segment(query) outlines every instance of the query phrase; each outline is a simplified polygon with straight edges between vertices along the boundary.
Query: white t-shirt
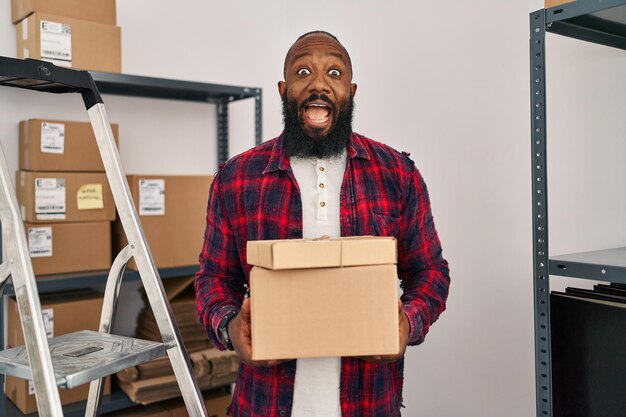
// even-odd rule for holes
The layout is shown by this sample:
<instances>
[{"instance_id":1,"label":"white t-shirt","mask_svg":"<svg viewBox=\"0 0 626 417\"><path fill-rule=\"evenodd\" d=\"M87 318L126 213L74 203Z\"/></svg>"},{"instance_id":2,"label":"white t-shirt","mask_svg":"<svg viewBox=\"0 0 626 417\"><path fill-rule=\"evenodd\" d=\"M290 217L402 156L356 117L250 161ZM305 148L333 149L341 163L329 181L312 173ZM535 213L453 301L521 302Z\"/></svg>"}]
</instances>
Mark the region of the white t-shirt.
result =
<instances>
[{"instance_id":1,"label":"white t-shirt","mask_svg":"<svg viewBox=\"0 0 626 417\"><path fill-rule=\"evenodd\" d=\"M340 221L340 191L346 166L346 152L341 155L328 159L304 158L292 157L290 161L293 172L300 189L302 200L303 238L316 238L326 235L330 237L337 237L341 236ZM341 357L329 357L327 358L310 358L298 359L295 378L292 417L341 417L340 398L340 383Z\"/></svg>"}]
</instances>

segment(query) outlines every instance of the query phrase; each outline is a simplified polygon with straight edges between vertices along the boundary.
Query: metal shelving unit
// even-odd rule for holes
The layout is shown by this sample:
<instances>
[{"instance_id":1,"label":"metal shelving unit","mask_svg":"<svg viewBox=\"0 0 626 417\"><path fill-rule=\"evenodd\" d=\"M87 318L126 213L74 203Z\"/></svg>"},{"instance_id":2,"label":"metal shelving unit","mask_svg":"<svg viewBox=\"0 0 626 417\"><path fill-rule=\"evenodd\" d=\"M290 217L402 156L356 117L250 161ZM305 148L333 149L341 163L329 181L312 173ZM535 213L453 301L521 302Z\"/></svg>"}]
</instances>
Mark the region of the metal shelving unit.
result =
<instances>
[{"instance_id":1,"label":"metal shelving unit","mask_svg":"<svg viewBox=\"0 0 626 417\"><path fill-rule=\"evenodd\" d=\"M551 257L548 251L548 216L546 143L547 139L545 46L546 32L553 33L607 46L626 50L626 0L579 0L552 8L539 10L530 14L530 66L532 173L533 195L533 251L535 335L536 397L537 416L553 416L550 335L549 276L555 275L626 283L626 248L621 248Z\"/></svg>"},{"instance_id":2,"label":"metal shelving unit","mask_svg":"<svg viewBox=\"0 0 626 417\"><path fill-rule=\"evenodd\" d=\"M228 114L228 103L245 99L254 99L255 107L254 117L255 133L255 144L260 144L262 140L262 90L258 88L234 86L121 74L98 72L90 72L101 94L107 94L211 103L216 105L217 121L217 163L228 160L228 129L229 125ZM37 278L37 286L40 294L105 285L108 271L102 271L46 276ZM102 414L137 406L121 390L113 388L110 396L103 397L101 410ZM199 269L197 265L187 267L160 269L159 273L162 279L192 275ZM4 297L14 295L13 285L9 282L0 297L0 346L4 346L4 334L5 312ZM0 416L13 417L24 416L2 392L0 396ZM84 415L86 402L64 406L65 417L76 417ZM139 273L134 271L125 271L124 282L140 280ZM4 375L0 375L0 388L4 383ZM0 240L0 257L3 244ZM28 416L36 416L36 413Z\"/></svg>"}]
</instances>

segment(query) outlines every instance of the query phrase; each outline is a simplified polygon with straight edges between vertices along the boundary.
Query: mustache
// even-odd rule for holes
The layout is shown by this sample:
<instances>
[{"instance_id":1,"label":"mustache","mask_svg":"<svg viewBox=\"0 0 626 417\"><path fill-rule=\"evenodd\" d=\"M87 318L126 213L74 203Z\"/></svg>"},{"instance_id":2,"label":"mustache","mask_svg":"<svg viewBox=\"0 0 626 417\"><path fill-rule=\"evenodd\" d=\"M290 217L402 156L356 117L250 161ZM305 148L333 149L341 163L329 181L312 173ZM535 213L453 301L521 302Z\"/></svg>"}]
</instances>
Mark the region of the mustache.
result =
<instances>
[{"instance_id":1,"label":"mustache","mask_svg":"<svg viewBox=\"0 0 626 417\"><path fill-rule=\"evenodd\" d=\"M312 93L301 105L301 109L304 110L307 105L316 101L321 100L328 104L334 114L336 110L336 108L335 104L332 101L326 94L322 94Z\"/></svg>"}]
</instances>

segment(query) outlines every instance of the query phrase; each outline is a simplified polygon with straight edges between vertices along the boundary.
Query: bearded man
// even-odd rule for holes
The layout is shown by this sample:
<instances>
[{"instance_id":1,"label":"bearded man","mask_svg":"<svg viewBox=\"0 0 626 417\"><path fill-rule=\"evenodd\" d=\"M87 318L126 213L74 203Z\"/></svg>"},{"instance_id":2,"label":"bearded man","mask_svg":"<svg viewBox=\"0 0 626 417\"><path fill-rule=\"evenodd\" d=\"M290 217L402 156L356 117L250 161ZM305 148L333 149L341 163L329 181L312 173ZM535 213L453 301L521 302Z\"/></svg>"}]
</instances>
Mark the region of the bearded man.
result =
<instances>
[{"instance_id":1,"label":"bearded man","mask_svg":"<svg viewBox=\"0 0 626 417\"><path fill-rule=\"evenodd\" d=\"M433 221L426 185L409 156L352 131L353 100L358 86L352 80L352 64L348 52L333 35L322 31L304 33L289 49L284 62L284 80L277 84L283 104L284 130L281 135L233 158L219 168L211 187L204 244L200 257L200 269L195 282L198 313L212 343L219 349L235 349L241 361L229 414L236 417L390 417L401 416L404 356L407 345L420 345L433 322L445 308L449 284L449 271ZM250 325L250 303L246 296L250 267L245 260L247 240L323 237L372 235L396 237L398 245L398 274L403 291L399 304L400 354L391 356L373 357L311 358L283 361L253 361Z\"/></svg>"}]
</instances>

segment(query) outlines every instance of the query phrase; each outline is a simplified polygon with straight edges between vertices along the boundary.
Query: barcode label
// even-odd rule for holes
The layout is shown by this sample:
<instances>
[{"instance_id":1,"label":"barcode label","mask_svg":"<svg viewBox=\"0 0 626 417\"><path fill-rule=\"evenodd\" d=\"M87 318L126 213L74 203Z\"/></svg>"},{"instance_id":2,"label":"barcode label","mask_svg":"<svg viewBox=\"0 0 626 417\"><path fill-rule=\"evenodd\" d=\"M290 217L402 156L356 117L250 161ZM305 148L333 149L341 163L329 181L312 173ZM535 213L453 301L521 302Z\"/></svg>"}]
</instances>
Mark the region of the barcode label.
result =
<instances>
[{"instance_id":1,"label":"barcode label","mask_svg":"<svg viewBox=\"0 0 626 417\"><path fill-rule=\"evenodd\" d=\"M139 179L139 214L151 216L161 215L165 215L165 188L164 179Z\"/></svg>"},{"instance_id":2,"label":"barcode label","mask_svg":"<svg viewBox=\"0 0 626 417\"><path fill-rule=\"evenodd\" d=\"M43 153L64 154L65 123L54 123L42 122L41 127L41 142L40 151Z\"/></svg>"},{"instance_id":3,"label":"barcode label","mask_svg":"<svg viewBox=\"0 0 626 417\"><path fill-rule=\"evenodd\" d=\"M35 210L36 218L40 220L59 219L65 219L66 209L65 180L62 178L35 178Z\"/></svg>"},{"instance_id":4,"label":"barcode label","mask_svg":"<svg viewBox=\"0 0 626 417\"><path fill-rule=\"evenodd\" d=\"M71 26L67 24L42 20L40 23L40 55L42 60L54 62L62 61L67 66L71 66L72 58L71 35Z\"/></svg>"},{"instance_id":5,"label":"barcode label","mask_svg":"<svg viewBox=\"0 0 626 417\"><path fill-rule=\"evenodd\" d=\"M28 228L28 241L29 253L31 258L42 257L52 257L52 229L49 227L32 227Z\"/></svg>"}]
</instances>

